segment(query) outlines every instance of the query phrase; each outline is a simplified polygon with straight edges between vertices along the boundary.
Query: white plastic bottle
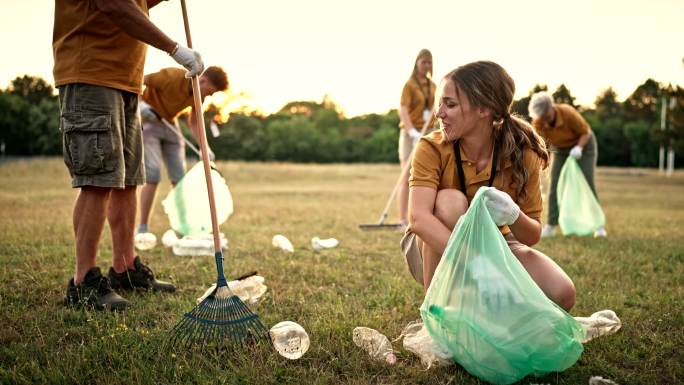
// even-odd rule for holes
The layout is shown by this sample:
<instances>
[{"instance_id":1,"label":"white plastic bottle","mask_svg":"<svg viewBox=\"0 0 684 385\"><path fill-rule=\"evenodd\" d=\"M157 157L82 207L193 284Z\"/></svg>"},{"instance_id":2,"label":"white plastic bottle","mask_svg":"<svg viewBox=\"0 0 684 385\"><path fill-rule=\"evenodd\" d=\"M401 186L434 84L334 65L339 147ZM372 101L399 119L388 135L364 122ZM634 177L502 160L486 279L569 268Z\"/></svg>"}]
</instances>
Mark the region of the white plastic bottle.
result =
<instances>
[{"instance_id":1,"label":"white plastic bottle","mask_svg":"<svg viewBox=\"0 0 684 385\"><path fill-rule=\"evenodd\" d=\"M286 358L293 360L297 359L303 356L308 350L310 343L309 337L304 328L295 322L289 321L282 321L271 328L269 332L273 345L279 354Z\"/></svg>"},{"instance_id":2,"label":"white plastic bottle","mask_svg":"<svg viewBox=\"0 0 684 385\"><path fill-rule=\"evenodd\" d=\"M384 361L389 364L395 364L397 360L392 348L391 342L386 336L374 329L363 327L356 327L353 331L353 342L367 352L373 360Z\"/></svg>"}]
</instances>

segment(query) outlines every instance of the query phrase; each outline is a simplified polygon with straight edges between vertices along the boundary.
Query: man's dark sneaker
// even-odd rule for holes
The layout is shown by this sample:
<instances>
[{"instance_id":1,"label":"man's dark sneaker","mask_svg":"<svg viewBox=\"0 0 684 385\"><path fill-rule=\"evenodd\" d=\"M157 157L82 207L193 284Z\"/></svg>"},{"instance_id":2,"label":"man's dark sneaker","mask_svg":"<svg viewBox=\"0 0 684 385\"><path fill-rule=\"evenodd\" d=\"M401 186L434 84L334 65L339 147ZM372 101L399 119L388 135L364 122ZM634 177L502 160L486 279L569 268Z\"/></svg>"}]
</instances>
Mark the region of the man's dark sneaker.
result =
<instances>
[{"instance_id":1,"label":"man's dark sneaker","mask_svg":"<svg viewBox=\"0 0 684 385\"><path fill-rule=\"evenodd\" d=\"M135 270L128 270L118 274L111 266L108 275L112 288L116 290L123 289L123 290L142 289L146 290L151 289L156 291L169 292L175 292L176 288L173 284L155 279L154 274L150 268L142 263L140 258L137 255L134 261L134 266Z\"/></svg>"},{"instance_id":2,"label":"man's dark sneaker","mask_svg":"<svg viewBox=\"0 0 684 385\"><path fill-rule=\"evenodd\" d=\"M115 310L124 310L131 303L113 291L107 278L102 275L99 267L92 267L86 274L83 281L79 285L75 285L73 278L69 281L65 301L66 305L82 307L91 307L100 310L106 309Z\"/></svg>"}]
</instances>

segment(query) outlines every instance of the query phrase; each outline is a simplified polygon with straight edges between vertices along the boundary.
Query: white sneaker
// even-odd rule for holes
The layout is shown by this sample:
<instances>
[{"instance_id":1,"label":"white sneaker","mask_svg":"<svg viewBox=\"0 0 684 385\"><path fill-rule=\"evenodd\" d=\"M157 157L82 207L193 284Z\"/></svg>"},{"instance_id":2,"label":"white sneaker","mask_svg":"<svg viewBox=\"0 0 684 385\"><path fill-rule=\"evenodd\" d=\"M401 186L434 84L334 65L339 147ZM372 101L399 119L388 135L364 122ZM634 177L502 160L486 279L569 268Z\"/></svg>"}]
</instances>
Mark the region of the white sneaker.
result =
<instances>
[{"instance_id":1,"label":"white sneaker","mask_svg":"<svg viewBox=\"0 0 684 385\"><path fill-rule=\"evenodd\" d=\"M546 238L551 237L555 235L556 228L557 227L552 225L546 224L543 228L541 234L541 238Z\"/></svg>"},{"instance_id":2,"label":"white sneaker","mask_svg":"<svg viewBox=\"0 0 684 385\"><path fill-rule=\"evenodd\" d=\"M604 227L601 227L595 231L594 236L596 238L600 237L604 238L607 237L607 233Z\"/></svg>"}]
</instances>

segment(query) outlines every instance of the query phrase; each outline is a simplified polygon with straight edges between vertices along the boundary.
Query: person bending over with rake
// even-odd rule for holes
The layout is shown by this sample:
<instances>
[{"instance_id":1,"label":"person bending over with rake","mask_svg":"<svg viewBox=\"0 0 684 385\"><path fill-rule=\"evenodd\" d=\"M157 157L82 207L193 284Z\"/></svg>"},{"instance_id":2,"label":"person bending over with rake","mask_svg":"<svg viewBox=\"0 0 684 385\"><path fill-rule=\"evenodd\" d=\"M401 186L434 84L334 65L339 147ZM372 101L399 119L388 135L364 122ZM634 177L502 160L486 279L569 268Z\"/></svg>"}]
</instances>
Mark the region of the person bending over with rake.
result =
<instances>
[{"instance_id":1,"label":"person bending over with rake","mask_svg":"<svg viewBox=\"0 0 684 385\"><path fill-rule=\"evenodd\" d=\"M161 178L161 163L164 163L173 187L185 175L185 152L184 139L176 123L176 117L180 112L193 105L193 98L191 82L185 75L185 70L177 68L168 68L144 76L145 89L139 103L143 130L144 158L146 181L141 191L140 200L140 224L137 230L138 234L147 233L150 214L154 202L158 184ZM206 69L199 79L202 102L206 96L219 91L224 91L228 89L228 77L221 67L211 66ZM199 142L197 132L198 128L195 111L191 111L188 117L188 122L196 142Z\"/></svg>"},{"instance_id":2,"label":"person bending over with rake","mask_svg":"<svg viewBox=\"0 0 684 385\"><path fill-rule=\"evenodd\" d=\"M589 125L575 108L566 104L554 104L553 97L546 92L540 92L532 95L528 109L530 115L533 119L533 126L546 141L552 153L551 179L548 197L548 213L547 222L542 231L542 237L549 237L554 235L559 222L559 208L557 200L557 189L559 177L564 164L569 156L577 159L580 168L594 196L598 199L595 187L594 176L598 153L596 140ZM607 232L603 226L595 231L595 237L607 237Z\"/></svg>"},{"instance_id":3,"label":"person bending over with rake","mask_svg":"<svg viewBox=\"0 0 684 385\"><path fill-rule=\"evenodd\" d=\"M148 44L166 52L177 62L189 70L186 76L202 73L203 64L199 53L177 44L154 25L147 17L148 9L156 5L160 0L55 0L53 44L55 86L59 89L60 117L60 128L62 132L64 160L72 179L72 187L80 189L73 211L76 256L75 273L68 283L65 305L123 310L130 304L111 289L150 289L171 292L175 290L174 285L156 280L151 269L142 263L135 253L134 242L136 204L136 186L144 183L143 151L140 119L138 113L138 95L141 91L146 50ZM103 277L96 263L96 256L105 221L109 223L112 240L112 266L107 277Z\"/></svg>"},{"instance_id":4,"label":"person bending over with rake","mask_svg":"<svg viewBox=\"0 0 684 385\"><path fill-rule=\"evenodd\" d=\"M499 226L511 250L547 297L566 310L571 309L575 301L575 286L564 271L549 257L531 247L540 240L541 226L539 219L542 209L540 185L540 171L547 165L548 157L543 141L528 123L510 113L515 88L513 80L501 66L493 62L479 61L462 66L452 71L443 78L439 87L437 116L441 129L422 137L416 147L412 160L409 197L409 227L401 242L401 247L413 276L427 291L450 235L459 218L467 211L470 202L479 188L488 185L495 188L486 192L486 205L495 223ZM480 288L481 295L487 295L486 290L496 291L497 277L482 277L484 282L492 283Z\"/></svg>"}]
</instances>

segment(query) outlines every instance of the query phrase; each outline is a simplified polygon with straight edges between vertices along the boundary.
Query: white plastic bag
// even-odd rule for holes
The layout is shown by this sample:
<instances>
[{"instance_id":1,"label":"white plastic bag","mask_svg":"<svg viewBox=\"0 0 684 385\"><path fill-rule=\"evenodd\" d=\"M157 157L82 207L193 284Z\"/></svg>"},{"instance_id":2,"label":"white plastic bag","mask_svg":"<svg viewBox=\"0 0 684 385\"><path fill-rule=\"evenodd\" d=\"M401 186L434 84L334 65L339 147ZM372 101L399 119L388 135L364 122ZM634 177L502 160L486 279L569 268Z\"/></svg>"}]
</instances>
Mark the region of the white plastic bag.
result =
<instances>
[{"instance_id":1,"label":"white plastic bag","mask_svg":"<svg viewBox=\"0 0 684 385\"><path fill-rule=\"evenodd\" d=\"M453 364L452 357L448 350L441 348L432 338L423 324L422 320L418 320L409 323L403 330L401 334L396 340L403 338L403 348L417 355L420 359L422 364L428 369L434 366L445 366Z\"/></svg>"},{"instance_id":2,"label":"white plastic bag","mask_svg":"<svg viewBox=\"0 0 684 385\"><path fill-rule=\"evenodd\" d=\"M267 286L263 284L265 281L264 277L258 275L254 275L241 280L234 280L227 283L230 290L244 302L255 305L267 290ZM207 289L203 295L197 299L196 303L199 304L215 290L216 284L213 285Z\"/></svg>"},{"instance_id":3,"label":"white plastic bag","mask_svg":"<svg viewBox=\"0 0 684 385\"><path fill-rule=\"evenodd\" d=\"M171 247L174 255L181 256L213 256L215 255L213 235L209 234L205 234L187 235L179 239L171 228L162 237L162 243L167 247ZM220 233L221 250L226 250L228 242L223 233Z\"/></svg>"},{"instance_id":4,"label":"white plastic bag","mask_svg":"<svg viewBox=\"0 0 684 385\"><path fill-rule=\"evenodd\" d=\"M586 336L582 343L586 343L597 337L616 333L621 327L621 322L614 311L610 310L602 310L592 314L590 317L574 317L586 331Z\"/></svg>"},{"instance_id":5,"label":"white plastic bag","mask_svg":"<svg viewBox=\"0 0 684 385\"><path fill-rule=\"evenodd\" d=\"M284 235L278 234L272 238L272 245L284 251L292 253L294 249L292 244Z\"/></svg>"}]
</instances>

